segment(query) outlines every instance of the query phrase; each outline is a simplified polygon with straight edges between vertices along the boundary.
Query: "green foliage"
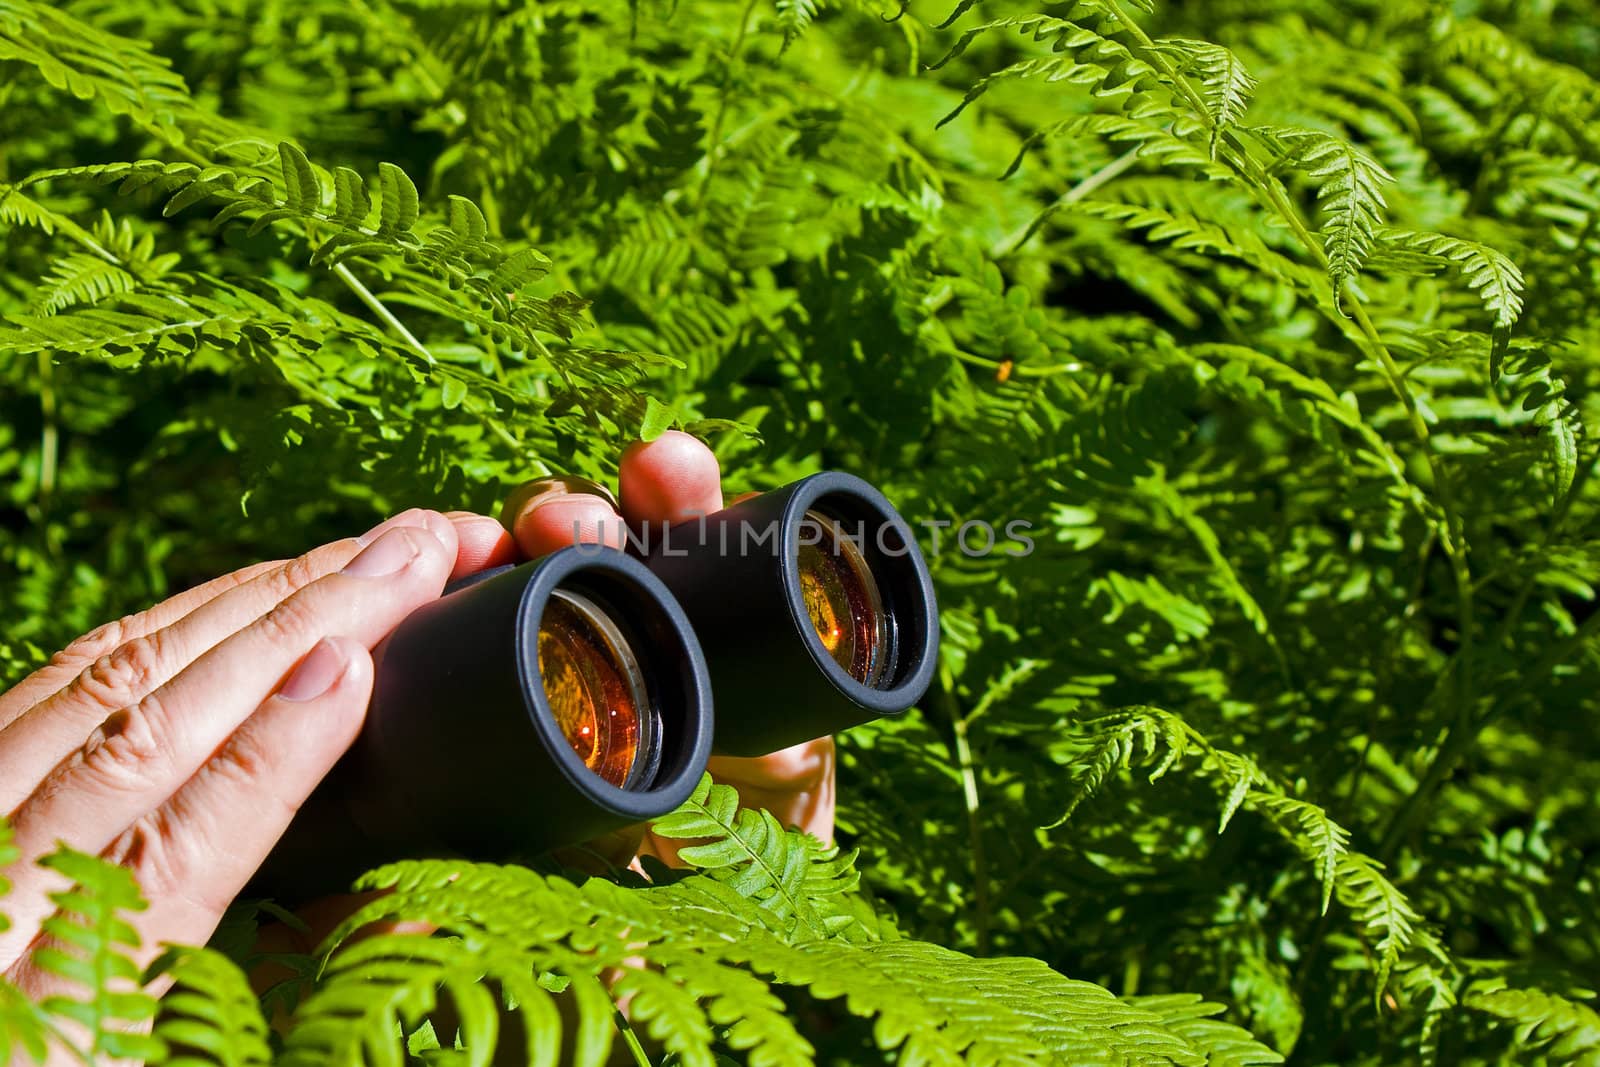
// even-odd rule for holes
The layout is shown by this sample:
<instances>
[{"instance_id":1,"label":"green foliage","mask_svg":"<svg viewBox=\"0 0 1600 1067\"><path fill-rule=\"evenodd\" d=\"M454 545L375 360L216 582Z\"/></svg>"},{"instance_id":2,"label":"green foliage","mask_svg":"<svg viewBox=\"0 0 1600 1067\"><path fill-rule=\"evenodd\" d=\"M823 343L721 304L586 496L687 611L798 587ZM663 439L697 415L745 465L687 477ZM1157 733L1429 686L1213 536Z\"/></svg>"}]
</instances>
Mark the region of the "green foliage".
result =
<instances>
[{"instance_id":1,"label":"green foliage","mask_svg":"<svg viewBox=\"0 0 1600 1067\"><path fill-rule=\"evenodd\" d=\"M400 862L365 875L357 888L382 891L328 935L315 991L298 1010L276 1062L267 1046L267 1024L238 966L211 949L169 949L146 976L171 982L152 1038L120 1034L113 1046L97 1016L90 1056L103 1049L171 1065L402 1063L410 1052L443 1051L437 1034L453 1032L462 1063L490 1064L511 1021L520 1023L520 1054L528 1064L604 1062L613 1041L614 998L627 1003L624 1034L641 1031L682 1064L713 1065L719 1048L763 1067L814 1063L815 1049L786 1015L782 992L842 1003L845 1013L872 1021L872 1043L910 1063L1073 1063L1196 1067L1279 1063L1282 1058L1235 1027L1206 1018L1220 1009L1191 995L1121 1000L1097 985L1065 978L1035 959L977 959L933 944L902 939L857 892L852 858L797 831L777 828L769 813L738 809L735 791L706 777L685 807L653 828L660 836L698 842L682 852L693 871L677 874L657 865L653 883L592 878L582 883L525 869L446 860ZM112 918L74 938L102 971L61 967L41 948L33 960L102 999L108 974L129 978L131 936ZM79 883L57 901L82 911L110 912L78 901L116 900L118 909L140 906L123 869L65 851L45 861ZM437 933L354 935L373 923L402 918L430 923ZM85 1023L79 1003L44 1000L41 1011ZM154 1000L133 992L142 1013Z\"/></svg>"},{"instance_id":2,"label":"green foliage","mask_svg":"<svg viewBox=\"0 0 1600 1067\"><path fill-rule=\"evenodd\" d=\"M170 1053L164 1061L174 1067L263 1067L273 1061L262 1011L245 976L229 958L213 950L201 948L170 948L147 970L146 981L158 976L172 984L161 1000L161 1012L153 1034Z\"/></svg>"},{"instance_id":3,"label":"green foliage","mask_svg":"<svg viewBox=\"0 0 1600 1067\"><path fill-rule=\"evenodd\" d=\"M611 479L623 443L681 425L714 443L734 493L833 466L873 479L923 531L944 613L942 670L923 708L840 739L841 849L821 850L712 789L665 822L699 870L650 882L455 865L397 865L371 877L395 890L367 915L434 919L440 937L362 939L298 968L311 992L281 1050L295 1062L475 1062L491 1043L532 1056L675 1055L685 1062L1261 1062L1470 1064L1593 1061L1597 830L1595 385L1600 344L1600 8L1591 2L1284 0L877 3L677 2L0 0L0 588L8 681L90 626L227 569L356 530L405 505L493 510L508 485L547 470ZM186 956L156 1036L196 1057L258 1059L261 1033L235 978L206 956ZM71 967L95 983L116 969L115 885L85 868L95 908ZM57 1017L0 983L0 1043L35 1052ZM96 1032L146 1009L88 991L75 1009Z\"/></svg>"},{"instance_id":4,"label":"green foliage","mask_svg":"<svg viewBox=\"0 0 1600 1067\"><path fill-rule=\"evenodd\" d=\"M44 941L31 951L31 960L40 971L75 986L74 992L49 995L39 1005L44 1012L64 1020L85 1036L80 1046L88 1056L149 1057L161 1053L160 1042L135 1031L156 1014L156 1000L138 987L139 969L127 956L141 942L127 915L147 907L129 871L66 848L43 859L40 864L71 881L72 887L50 894L58 911L43 923Z\"/></svg>"}]
</instances>

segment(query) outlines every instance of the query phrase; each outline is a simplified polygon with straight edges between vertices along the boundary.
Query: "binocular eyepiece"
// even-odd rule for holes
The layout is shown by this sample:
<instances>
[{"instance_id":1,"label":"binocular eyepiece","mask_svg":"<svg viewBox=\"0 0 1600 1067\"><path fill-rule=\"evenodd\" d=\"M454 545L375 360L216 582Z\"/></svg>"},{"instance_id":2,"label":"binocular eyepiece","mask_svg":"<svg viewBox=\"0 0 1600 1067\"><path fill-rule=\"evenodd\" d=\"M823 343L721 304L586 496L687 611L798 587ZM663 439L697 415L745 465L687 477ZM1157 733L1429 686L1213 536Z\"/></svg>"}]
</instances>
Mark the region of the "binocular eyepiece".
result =
<instances>
[{"instance_id":1,"label":"binocular eyepiece","mask_svg":"<svg viewBox=\"0 0 1600 1067\"><path fill-rule=\"evenodd\" d=\"M924 695L936 668L938 621L929 571L909 527L881 494L854 476L824 472L700 518L631 536L627 553L599 545L574 545L527 563L473 576L407 617L376 652L376 684L366 723L355 745L306 804L264 868L258 887L280 896L314 892L376 863L400 857L455 852L486 860L507 860L577 843L669 812L688 799L712 754L759 755L906 710Z\"/></svg>"}]
</instances>

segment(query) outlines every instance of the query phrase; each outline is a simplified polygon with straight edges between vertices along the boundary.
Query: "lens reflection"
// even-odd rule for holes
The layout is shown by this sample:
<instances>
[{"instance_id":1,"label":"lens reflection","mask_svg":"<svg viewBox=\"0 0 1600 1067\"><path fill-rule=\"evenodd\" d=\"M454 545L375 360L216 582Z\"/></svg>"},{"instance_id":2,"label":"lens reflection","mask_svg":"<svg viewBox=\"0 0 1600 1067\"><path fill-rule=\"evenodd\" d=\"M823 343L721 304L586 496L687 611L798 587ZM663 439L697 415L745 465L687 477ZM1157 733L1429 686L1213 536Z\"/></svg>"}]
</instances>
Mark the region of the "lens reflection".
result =
<instances>
[{"instance_id":1,"label":"lens reflection","mask_svg":"<svg viewBox=\"0 0 1600 1067\"><path fill-rule=\"evenodd\" d=\"M797 563L802 596L814 630L833 659L855 679L874 688L882 682L888 660L889 621L875 580L860 550L835 520L817 510L807 511L801 525Z\"/></svg>"},{"instance_id":2,"label":"lens reflection","mask_svg":"<svg viewBox=\"0 0 1600 1067\"><path fill-rule=\"evenodd\" d=\"M538 633L538 662L544 690L557 724L586 767L610 784L625 788L638 784L632 780L641 766L640 753L653 745L653 720L640 664L620 631L596 604L571 590L555 590L545 608Z\"/></svg>"}]
</instances>

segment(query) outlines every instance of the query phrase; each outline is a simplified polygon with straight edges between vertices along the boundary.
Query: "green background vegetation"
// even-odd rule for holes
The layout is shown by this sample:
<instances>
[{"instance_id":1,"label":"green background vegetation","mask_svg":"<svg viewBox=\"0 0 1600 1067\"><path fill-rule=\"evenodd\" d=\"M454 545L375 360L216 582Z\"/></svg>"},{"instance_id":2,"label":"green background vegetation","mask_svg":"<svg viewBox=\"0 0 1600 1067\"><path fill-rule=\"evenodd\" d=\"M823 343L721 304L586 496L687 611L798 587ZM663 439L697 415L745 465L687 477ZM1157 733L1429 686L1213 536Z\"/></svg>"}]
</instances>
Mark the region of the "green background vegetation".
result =
<instances>
[{"instance_id":1,"label":"green background vegetation","mask_svg":"<svg viewBox=\"0 0 1600 1067\"><path fill-rule=\"evenodd\" d=\"M436 1062L486 1056L501 999L524 1014L500 1043L563 1032L552 1005L571 1000L568 1047L598 1059L616 1027L599 975L631 933L656 969L631 971L634 1056L761 1063L1269 1063L1272 1054L1196 1007L1197 993L1294 1063L1600 1063L1600 1017L1583 1002L1600 970L1595 444L1600 225L1600 6L1588 0L1251 0L992 3L621 0L0 0L0 680L13 680L78 632L220 571L353 532L405 505L493 509L506 486L545 469L612 478L624 442L672 423L712 441L735 492L834 467L873 479L914 519L1035 522L1033 555L934 559L944 616L944 667L925 707L842 740L840 856L702 795L675 828L709 838L700 873L652 888L488 868L455 882L428 864L387 871L390 912L434 918L456 938L377 940L339 954L285 1053L296 1063L377 1062L402 1039ZM175 960L188 995L157 1032L218 1062L261 1062L265 1033L235 970L205 952ZM69 857L96 977L115 971L113 910L134 898L112 873ZM29 1044L52 1015L0 985L0 1038ZM96 1034L153 1006L85 995ZM425 1024L439 988L463 1027ZM797 853L796 880L751 873Z\"/></svg>"}]
</instances>

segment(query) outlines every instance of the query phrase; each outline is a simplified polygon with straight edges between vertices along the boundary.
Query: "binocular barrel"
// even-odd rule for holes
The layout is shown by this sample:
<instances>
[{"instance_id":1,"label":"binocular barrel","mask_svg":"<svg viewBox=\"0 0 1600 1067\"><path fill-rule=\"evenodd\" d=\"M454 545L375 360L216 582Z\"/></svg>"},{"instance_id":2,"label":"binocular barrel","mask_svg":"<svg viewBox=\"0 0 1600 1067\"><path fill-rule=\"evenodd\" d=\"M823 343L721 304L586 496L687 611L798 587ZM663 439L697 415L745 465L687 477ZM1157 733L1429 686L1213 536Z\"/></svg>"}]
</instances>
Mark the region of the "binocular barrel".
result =
<instances>
[{"instance_id":1,"label":"binocular barrel","mask_svg":"<svg viewBox=\"0 0 1600 1067\"><path fill-rule=\"evenodd\" d=\"M857 477L829 471L670 528L653 544L648 534L641 541L645 563L682 604L705 653L719 711L712 751L722 755L757 756L906 710L923 697L936 670L938 622L931 577L911 530L880 492Z\"/></svg>"},{"instance_id":2,"label":"binocular barrel","mask_svg":"<svg viewBox=\"0 0 1600 1067\"><path fill-rule=\"evenodd\" d=\"M643 530L626 553L595 545L571 546L534 561L473 576L407 617L376 652L376 684L366 723L351 750L308 801L264 867L256 889L283 897L335 888L366 868L397 858L457 853L484 860L508 860L579 842L668 813L689 797L712 753L760 755L909 708L924 695L936 668L938 620L929 573L909 527L875 488L849 475L826 472L668 529Z\"/></svg>"}]
</instances>

